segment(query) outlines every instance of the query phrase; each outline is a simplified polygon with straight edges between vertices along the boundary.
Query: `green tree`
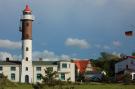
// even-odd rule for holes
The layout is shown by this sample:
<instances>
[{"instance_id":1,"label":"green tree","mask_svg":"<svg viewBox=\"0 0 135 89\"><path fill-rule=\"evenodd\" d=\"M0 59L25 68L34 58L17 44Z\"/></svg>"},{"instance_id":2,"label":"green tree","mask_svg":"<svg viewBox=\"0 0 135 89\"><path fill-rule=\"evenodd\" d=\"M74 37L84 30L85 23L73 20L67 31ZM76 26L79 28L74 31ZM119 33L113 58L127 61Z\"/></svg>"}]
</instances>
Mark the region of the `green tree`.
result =
<instances>
[{"instance_id":1,"label":"green tree","mask_svg":"<svg viewBox=\"0 0 135 89\"><path fill-rule=\"evenodd\" d=\"M44 69L45 72L45 76L42 76L43 82L43 83L49 85L47 86L54 87L56 84L56 78L55 80L57 72L52 70L50 70L49 66L48 69L47 67L45 71Z\"/></svg>"},{"instance_id":2,"label":"green tree","mask_svg":"<svg viewBox=\"0 0 135 89\"><path fill-rule=\"evenodd\" d=\"M99 68L100 71L103 70L107 72L107 76L110 77L114 76L115 75L114 70L115 66L114 68L115 63L119 61L121 59L117 56L106 52L101 52L101 55L97 60L93 60L94 63L92 64L96 67Z\"/></svg>"},{"instance_id":3,"label":"green tree","mask_svg":"<svg viewBox=\"0 0 135 89\"><path fill-rule=\"evenodd\" d=\"M0 89L4 89L6 87L16 87L15 83L14 83L7 79L7 75L6 77L3 73L0 79Z\"/></svg>"},{"instance_id":4,"label":"green tree","mask_svg":"<svg viewBox=\"0 0 135 89\"><path fill-rule=\"evenodd\" d=\"M133 51L132 56L135 56L135 52L134 53Z\"/></svg>"}]
</instances>

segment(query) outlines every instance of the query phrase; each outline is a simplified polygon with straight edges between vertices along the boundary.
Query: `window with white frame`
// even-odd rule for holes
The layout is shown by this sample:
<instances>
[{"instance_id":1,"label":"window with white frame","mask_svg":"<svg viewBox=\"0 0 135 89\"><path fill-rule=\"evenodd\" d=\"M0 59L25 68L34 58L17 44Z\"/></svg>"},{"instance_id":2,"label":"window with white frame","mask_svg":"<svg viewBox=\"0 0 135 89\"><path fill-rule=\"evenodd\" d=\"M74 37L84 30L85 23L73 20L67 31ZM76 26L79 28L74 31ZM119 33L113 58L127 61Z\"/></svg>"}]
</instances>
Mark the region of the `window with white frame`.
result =
<instances>
[{"instance_id":1,"label":"window with white frame","mask_svg":"<svg viewBox=\"0 0 135 89\"><path fill-rule=\"evenodd\" d=\"M11 73L11 80L15 80L15 73Z\"/></svg>"},{"instance_id":2,"label":"window with white frame","mask_svg":"<svg viewBox=\"0 0 135 89\"><path fill-rule=\"evenodd\" d=\"M16 71L16 67L11 67L11 71Z\"/></svg>"},{"instance_id":3,"label":"window with white frame","mask_svg":"<svg viewBox=\"0 0 135 89\"><path fill-rule=\"evenodd\" d=\"M41 80L42 75L39 73L37 75L37 80Z\"/></svg>"},{"instance_id":4,"label":"window with white frame","mask_svg":"<svg viewBox=\"0 0 135 89\"><path fill-rule=\"evenodd\" d=\"M2 65L1 67L0 65L0 71L4 70L3 69Z\"/></svg>"},{"instance_id":5,"label":"window with white frame","mask_svg":"<svg viewBox=\"0 0 135 89\"><path fill-rule=\"evenodd\" d=\"M36 71L41 71L41 67L36 67Z\"/></svg>"},{"instance_id":6,"label":"window with white frame","mask_svg":"<svg viewBox=\"0 0 135 89\"><path fill-rule=\"evenodd\" d=\"M122 65L118 65L118 71L122 71Z\"/></svg>"},{"instance_id":7,"label":"window with white frame","mask_svg":"<svg viewBox=\"0 0 135 89\"><path fill-rule=\"evenodd\" d=\"M65 73L61 73L61 80L65 80Z\"/></svg>"},{"instance_id":8,"label":"window with white frame","mask_svg":"<svg viewBox=\"0 0 135 89\"><path fill-rule=\"evenodd\" d=\"M62 68L67 68L67 63L62 63Z\"/></svg>"},{"instance_id":9,"label":"window with white frame","mask_svg":"<svg viewBox=\"0 0 135 89\"><path fill-rule=\"evenodd\" d=\"M49 71L53 71L53 67L47 67L48 72Z\"/></svg>"}]
</instances>

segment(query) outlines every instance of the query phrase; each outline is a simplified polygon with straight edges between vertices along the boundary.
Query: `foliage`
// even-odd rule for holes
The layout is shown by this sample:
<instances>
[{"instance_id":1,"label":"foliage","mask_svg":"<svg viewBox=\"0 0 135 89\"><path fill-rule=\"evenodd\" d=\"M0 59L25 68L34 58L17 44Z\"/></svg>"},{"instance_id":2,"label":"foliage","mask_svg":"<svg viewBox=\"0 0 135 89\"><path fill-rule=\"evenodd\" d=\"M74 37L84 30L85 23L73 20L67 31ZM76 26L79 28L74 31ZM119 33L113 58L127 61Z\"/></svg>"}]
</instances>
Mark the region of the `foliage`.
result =
<instances>
[{"instance_id":1,"label":"foliage","mask_svg":"<svg viewBox=\"0 0 135 89\"><path fill-rule=\"evenodd\" d=\"M133 51L132 56L135 56L135 52L134 53Z\"/></svg>"},{"instance_id":2,"label":"foliage","mask_svg":"<svg viewBox=\"0 0 135 89\"><path fill-rule=\"evenodd\" d=\"M131 81L131 75L128 73L127 72L124 76L124 84L128 84L131 83L132 79Z\"/></svg>"},{"instance_id":3,"label":"foliage","mask_svg":"<svg viewBox=\"0 0 135 89\"><path fill-rule=\"evenodd\" d=\"M100 57L96 60L90 60L92 61L92 65L96 68L96 70L100 71L104 71L103 70L107 72L107 76L110 77L114 76L116 74L114 73L115 67L114 66L116 62L117 62L121 59L117 56L106 52L101 52L101 57Z\"/></svg>"},{"instance_id":4,"label":"foliage","mask_svg":"<svg viewBox=\"0 0 135 89\"><path fill-rule=\"evenodd\" d=\"M7 75L6 77L3 73L2 76L0 80L0 89L4 89L6 87L16 87L16 84L7 79Z\"/></svg>"},{"instance_id":5,"label":"foliage","mask_svg":"<svg viewBox=\"0 0 135 89\"><path fill-rule=\"evenodd\" d=\"M55 86L56 85L56 81L55 77L57 73L55 70L54 72L48 68L45 70L45 76L42 76L43 82L43 83L48 85L49 86Z\"/></svg>"},{"instance_id":6,"label":"foliage","mask_svg":"<svg viewBox=\"0 0 135 89\"><path fill-rule=\"evenodd\" d=\"M41 84L37 82L36 84L32 84L32 87L35 89L43 89L43 88L42 84Z\"/></svg>"}]
</instances>

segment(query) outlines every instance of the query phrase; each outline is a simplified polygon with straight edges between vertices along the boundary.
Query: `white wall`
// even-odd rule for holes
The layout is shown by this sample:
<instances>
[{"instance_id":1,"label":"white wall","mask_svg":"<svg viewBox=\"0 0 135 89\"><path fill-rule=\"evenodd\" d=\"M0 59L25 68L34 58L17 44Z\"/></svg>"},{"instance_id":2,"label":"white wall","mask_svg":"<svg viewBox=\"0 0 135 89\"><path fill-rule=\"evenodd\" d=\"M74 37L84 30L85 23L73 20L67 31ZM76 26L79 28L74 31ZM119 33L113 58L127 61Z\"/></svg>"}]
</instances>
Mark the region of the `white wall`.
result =
<instances>
[{"instance_id":1,"label":"white wall","mask_svg":"<svg viewBox=\"0 0 135 89\"><path fill-rule=\"evenodd\" d=\"M20 76L20 71L19 73L20 67L19 65L1 65L0 66L4 67L3 68L2 72L1 70L0 73L3 73L6 77L7 75L8 79L14 82L19 82ZM11 80L11 73L14 73L15 75L15 80ZM11 67L16 67L16 70L15 71L11 71Z\"/></svg>"},{"instance_id":2,"label":"white wall","mask_svg":"<svg viewBox=\"0 0 135 89\"><path fill-rule=\"evenodd\" d=\"M68 78L72 79L69 81L75 82L75 64L70 62L71 61L60 61L60 65L59 74L59 78L61 81L61 73L64 73L65 75L65 80L62 81L67 81ZM67 68L62 68L62 64L65 63L67 64Z\"/></svg>"},{"instance_id":3,"label":"white wall","mask_svg":"<svg viewBox=\"0 0 135 89\"><path fill-rule=\"evenodd\" d=\"M53 67L53 71L58 71L58 66L56 65L33 65L33 72L34 78L33 76L34 82L34 83L38 82L42 82L42 80L37 80L37 75L38 73L43 75L44 77L45 75L45 71L44 70L48 67ZM41 71L37 71L36 68L37 67L41 67Z\"/></svg>"},{"instance_id":4,"label":"white wall","mask_svg":"<svg viewBox=\"0 0 135 89\"><path fill-rule=\"evenodd\" d=\"M117 73L126 69L127 64L128 66L128 68L134 70L135 70L135 59L128 58L128 59L121 61L115 64L115 73ZM133 61L133 65L132 63Z\"/></svg>"}]
</instances>

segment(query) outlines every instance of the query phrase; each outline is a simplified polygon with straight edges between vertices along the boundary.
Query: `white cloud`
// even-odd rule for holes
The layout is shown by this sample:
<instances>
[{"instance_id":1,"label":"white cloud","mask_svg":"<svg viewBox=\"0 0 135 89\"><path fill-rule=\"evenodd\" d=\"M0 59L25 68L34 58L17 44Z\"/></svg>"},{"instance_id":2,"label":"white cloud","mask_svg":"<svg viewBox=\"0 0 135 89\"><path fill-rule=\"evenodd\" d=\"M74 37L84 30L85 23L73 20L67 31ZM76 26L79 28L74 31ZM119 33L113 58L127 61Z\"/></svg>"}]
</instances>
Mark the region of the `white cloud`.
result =
<instances>
[{"instance_id":1,"label":"white cloud","mask_svg":"<svg viewBox=\"0 0 135 89\"><path fill-rule=\"evenodd\" d=\"M96 44L95 47L97 48L101 48L101 45L100 44Z\"/></svg>"},{"instance_id":2,"label":"white cloud","mask_svg":"<svg viewBox=\"0 0 135 89\"><path fill-rule=\"evenodd\" d=\"M13 60L13 57L10 53L6 52L0 52L0 60L6 60L7 57L12 60Z\"/></svg>"},{"instance_id":3,"label":"white cloud","mask_svg":"<svg viewBox=\"0 0 135 89\"><path fill-rule=\"evenodd\" d=\"M82 39L72 38L68 38L65 42L66 45L69 46L77 47L82 48L88 48L89 46L89 44L86 40Z\"/></svg>"},{"instance_id":4,"label":"white cloud","mask_svg":"<svg viewBox=\"0 0 135 89\"><path fill-rule=\"evenodd\" d=\"M45 50L42 52L37 51L33 52L33 60L39 60L37 59L41 58L46 61L51 61L64 60L69 60L71 58L67 55L65 55L63 54L59 56L57 55L53 52L46 50Z\"/></svg>"},{"instance_id":5,"label":"white cloud","mask_svg":"<svg viewBox=\"0 0 135 89\"><path fill-rule=\"evenodd\" d=\"M109 50L107 49L112 49L107 45L105 45L104 44L103 49Z\"/></svg>"},{"instance_id":6,"label":"white cloud","mask_svg":"<svg viewBox=\"0 0 135 89\"><path fill-rule=\"evenodd\" d=\"M121 46L121 45L120 41L113 41L113 45L117 47Z\"/></svg>"},{"instance_id":7,"label":"white cloud","mask_svg":"<svg viewBox=\"0 0 135 89\"><path fill-rule=\"evenodd\" d=\"M95 47L100 49L107 50L111 49L110 46L106 45L104 45L96 44Z\"/></svg>"},{"instance_id":8,"label":"white cloud","mask_svg":"<svg viewBox=\"0 0 135 89\"><path fill-rule=\"evenodd\" d=\"M13 49L21 48L21 42L16 42L8 40L4 40L0 39L0 48L4 48Z\"/></svg>"}]
</instances>

